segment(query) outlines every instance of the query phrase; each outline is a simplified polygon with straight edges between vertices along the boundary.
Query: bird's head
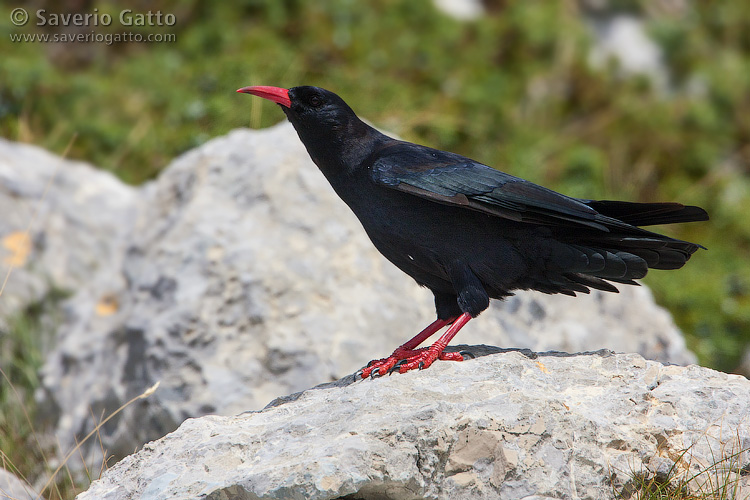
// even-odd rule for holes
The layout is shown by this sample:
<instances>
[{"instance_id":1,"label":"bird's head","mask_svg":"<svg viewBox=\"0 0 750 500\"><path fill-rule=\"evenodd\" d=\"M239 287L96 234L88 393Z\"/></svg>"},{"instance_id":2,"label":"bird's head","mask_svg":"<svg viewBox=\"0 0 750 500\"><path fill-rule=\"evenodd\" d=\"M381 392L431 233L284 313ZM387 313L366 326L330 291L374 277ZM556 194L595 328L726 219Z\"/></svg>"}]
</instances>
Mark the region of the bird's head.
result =
<instances>
[{"instance_id":1,"label":"bird's head","mask_svg":"<svg viewBox=\"0 0 750 500\"><path fill-rule=\"evenodd\" d=\"M344 100L331 91L311 86L300 86L289 89L266 86L248 86L237 90L237 92L251 94L277 103L288 117L315 163L328 175L327 170L351 155L358 155L362 148L359 139L375 130L362 122Z\"/></svg>"},{"instance_id":2,"label":"bird's head","mask_svg":"<svg viewBox=\"0 0 750 500\"><path fill-rule=\"evenodd\" d=\"M237 92L255 95L278 103L296 129L301 133L307 129L318 131L324 129L331 133L342 131L351 133L353 130L346 130L353 124L359 121L352 109L336 94L321 88L309 86L301 86L287 89L265 86L249 86L237 90Z\"/></svg>"}]
</instances>

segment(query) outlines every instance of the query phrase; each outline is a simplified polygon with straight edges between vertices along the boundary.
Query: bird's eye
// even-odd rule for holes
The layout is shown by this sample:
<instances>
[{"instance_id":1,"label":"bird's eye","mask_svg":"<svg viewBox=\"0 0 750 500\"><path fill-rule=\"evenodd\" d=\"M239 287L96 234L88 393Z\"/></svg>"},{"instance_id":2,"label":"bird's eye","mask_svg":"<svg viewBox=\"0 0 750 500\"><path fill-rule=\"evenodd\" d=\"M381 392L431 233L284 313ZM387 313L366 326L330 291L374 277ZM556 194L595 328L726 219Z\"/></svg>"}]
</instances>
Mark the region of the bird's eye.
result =
<instances>
[{"instance_id":1,"label":"bird's eye","mask_svg":"<svg viewBox=\"0 0 750 500\"><path fill-rule=\"evenodd\" d=\"M310 105L314 107L320 107L323 103L321 98L318 96L312 96L309 101Z\"/></svg>"}]
</instances>

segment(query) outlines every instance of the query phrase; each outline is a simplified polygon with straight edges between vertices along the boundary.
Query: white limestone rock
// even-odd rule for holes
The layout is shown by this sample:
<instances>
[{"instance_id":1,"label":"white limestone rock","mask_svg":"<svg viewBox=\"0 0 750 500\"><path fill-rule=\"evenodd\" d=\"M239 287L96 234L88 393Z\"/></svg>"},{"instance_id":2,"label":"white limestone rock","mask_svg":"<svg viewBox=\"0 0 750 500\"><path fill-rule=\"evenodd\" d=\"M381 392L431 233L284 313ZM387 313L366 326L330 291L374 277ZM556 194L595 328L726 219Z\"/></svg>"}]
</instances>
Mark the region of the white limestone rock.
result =
<instances>
[{"instance_id":1,"label":"white limestone rock","mask_svg":"<svg viewBox=\"0 0 750 500\"><path fill-rule=\"evenodd\" d=\"M695 366L666 366L634 354L602 352L577 354L509 352L484 356L461 363L436 363L429 370L352 383L352 378L294 396L262 411L228 417L210 416L185 421L179 429L118 463L78 496L78 500L171 499L259 499L413 499L434 498L471 499L609 499L628 486L633 473L652 474L674 468L679 473L696 474L734 452L739 452L725 480L736 481L740 499L750 493L750 477L739 472L750 467L750 380Z\"/></svg>"}]
</instances>

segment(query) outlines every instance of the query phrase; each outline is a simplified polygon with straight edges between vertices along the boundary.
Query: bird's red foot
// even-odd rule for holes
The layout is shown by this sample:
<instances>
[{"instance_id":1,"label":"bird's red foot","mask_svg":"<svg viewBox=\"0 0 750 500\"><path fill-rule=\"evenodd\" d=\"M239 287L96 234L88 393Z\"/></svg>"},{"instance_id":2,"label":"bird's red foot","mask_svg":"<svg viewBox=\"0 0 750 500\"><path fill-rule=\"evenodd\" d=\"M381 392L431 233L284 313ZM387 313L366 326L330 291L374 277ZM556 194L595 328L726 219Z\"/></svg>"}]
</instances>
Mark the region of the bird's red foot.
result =
<instances>
[{"instance_id":1,"label":"bird's red foot","mask_svg":"<svg viewBox=\"0 0 750 500\"><path fill-rule=\"evenodd\" d=\"M366 368L361 369L359 374L362 378L382 376L386 374L390 374L396 371L403 373L415 369L424 369L429 367L436 359L454 361L464 361L463 355L458 352L444 352L434 345L428 348L426 347L412 350L399 347L389 357L371 361Z\"/></svg>"}]
</instances>

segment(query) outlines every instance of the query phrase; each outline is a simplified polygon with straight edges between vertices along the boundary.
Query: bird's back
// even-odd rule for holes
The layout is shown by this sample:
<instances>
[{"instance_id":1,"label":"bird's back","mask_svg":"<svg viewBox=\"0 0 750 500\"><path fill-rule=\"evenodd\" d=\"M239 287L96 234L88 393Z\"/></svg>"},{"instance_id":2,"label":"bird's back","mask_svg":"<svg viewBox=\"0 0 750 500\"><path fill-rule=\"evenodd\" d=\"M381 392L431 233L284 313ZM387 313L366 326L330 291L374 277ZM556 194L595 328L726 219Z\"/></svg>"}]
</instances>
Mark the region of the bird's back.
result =
<instances>
[{"instance_id":1,"label":"bird's back","mask_svg":"<svg viewBox=\"0 0 750 500\"><path fill-rule=\"evenodd\" d=\"M681 267L700 246L644 230L632 224L667 223L706 219L705 211L696 207L658 203L646 204L583 200L563 196L458 155L394 140L380 148L359 171L346 190L359 195L349 203L375 245L387 258L420 283L436 291L451 291L450 267L458 264L468 266L479 279L492 298L503 298L516 289L533 289L547 293L587 293L590 288L617 291L609 282L633 284L651 268L674 269ZM500 188L514 187L514 182L549 205L538 211L528 210L522 199L507 203L498 210L492 205L487 210L473 199L487 199ZM399 173L390 172L391 185L379 179L381 165L395 165ZM392 178L411 183L415 177L419 178L417 187L393 183ZM485 177L471 184L466 175Z\"/></svg>"}]
</instances>

